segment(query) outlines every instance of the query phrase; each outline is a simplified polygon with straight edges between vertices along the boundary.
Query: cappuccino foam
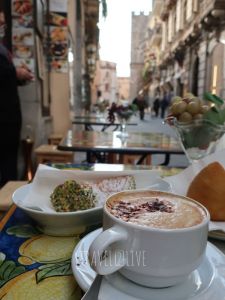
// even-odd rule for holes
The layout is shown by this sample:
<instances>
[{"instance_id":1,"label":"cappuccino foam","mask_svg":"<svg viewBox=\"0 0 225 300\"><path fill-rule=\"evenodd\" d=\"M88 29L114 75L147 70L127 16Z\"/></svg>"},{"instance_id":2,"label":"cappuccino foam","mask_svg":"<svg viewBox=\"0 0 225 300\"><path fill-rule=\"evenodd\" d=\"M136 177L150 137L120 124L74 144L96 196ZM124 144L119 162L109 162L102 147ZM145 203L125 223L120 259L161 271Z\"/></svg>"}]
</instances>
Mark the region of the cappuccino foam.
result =
<instances>
[{"instance_id":1,"label":"cappuccino foam","mask_svg":"<svg viewBox=\"0 0 225 300\"><path fill-rule=\"evenodd\" d=\"M168 194L167 196L156 192L157 194L145 192L132 193L126 192L128 193L121 193L112 197L110 201L107 202L107 207L109 212L116 217L121 219L124 221L153 228L171 229L192 227L193 226L201 223L206 216L204 210L194 202Z\"/></svg>"}]
</instances>

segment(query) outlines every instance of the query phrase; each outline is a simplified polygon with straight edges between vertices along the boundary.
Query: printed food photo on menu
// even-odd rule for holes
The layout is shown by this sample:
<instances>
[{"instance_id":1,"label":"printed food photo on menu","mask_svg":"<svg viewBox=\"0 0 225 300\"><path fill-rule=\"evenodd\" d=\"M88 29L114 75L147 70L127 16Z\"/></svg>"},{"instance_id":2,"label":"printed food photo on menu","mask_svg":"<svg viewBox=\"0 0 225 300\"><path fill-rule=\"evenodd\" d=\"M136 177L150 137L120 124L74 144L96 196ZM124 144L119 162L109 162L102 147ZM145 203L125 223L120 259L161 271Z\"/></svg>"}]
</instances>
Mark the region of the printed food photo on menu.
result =
<instances>
[{"instance_id":1,"label":"printed food photo on menu","mask_svg":"<svg viewBox=\"0 0 225 300\"><path fill-rule=\"evenodd\" d=\"M55 41L62 42L67 42L68 35L68 31L67 28L55 27L50 27L50 37L52 42L57 42Z\"/></svg>"},{"instance_id":2,"label":"printed food photo on menu","mask_svg":"<svg viewBox=\"0 0 225 300\"><path fill-rule=\"evenodd\" d=\"M13 28L13 44L31 45L33 45L34 44L33 29L25 28Z\"/></svg>"},{"instance_id":3,"label":"printed food photo on menu","mask_svg":"<svg viewBox=\"0 0 225 300\"><path fill-rule=\"evenodd\" d=\"M13 48L13 53L15 57L19 58L23 58L25 59L33 57L33 47L22 45L14 45Z\"/></svg>"},{"instance_id":4,"label":"printed food photo on menu","mask_svg":"<svg viewBox=\"0 0 225 300\"><path fill-rule=\"evenodd\" d=\"M55 12L50 12L49 15L48 23L49 25L58 26L67 26L67 13Z\"/></svg>"},{"instance_id":5,"label":"printed food photo on menu","mask_svg":"<svg viewBox=\"0 0 225 300\"><path fill-rule=\"evenodd\" d=\"M30 0L22 0L24 1L17 0L13 0L12 3L12 14L15 15L31 15L32 11L32 1Z\"/></svg>"},{"instance_id":6,"label":"printed food photo on menu","mask_svg":"<svg viewBox=\"0 0 225 300\"><path fill-rule=\"evenodd\" d=\"M68 72L68 62L65 60L63 60L53 59L51 63L52 72L53 71L65 73Z\"/></svg>"},{"instance_id":7,"label":"printed food photo on menu","mask_svg":"<svg viewBox=\"0 0 225 300\"><path fill-rule=\"evenodd\" d=\"M67 55L68 51L68 47L67 43L62 43L58 41L51 43L51 54L56 57L59 58L65 58Z\"/></svg>"},{"instance_id":8,"label":"printed food photo on menu","mask_svg":"<svg viewBox=\"0 0 225 300\"><path fill-rule=\"evenodd\" d=\"M28 16L24 15L26 16L13 16L12 21L12 27L14 28L18 27L33 28L34 22L33 23L33 18L32 16Z\"/></svg>"}]
</instances>

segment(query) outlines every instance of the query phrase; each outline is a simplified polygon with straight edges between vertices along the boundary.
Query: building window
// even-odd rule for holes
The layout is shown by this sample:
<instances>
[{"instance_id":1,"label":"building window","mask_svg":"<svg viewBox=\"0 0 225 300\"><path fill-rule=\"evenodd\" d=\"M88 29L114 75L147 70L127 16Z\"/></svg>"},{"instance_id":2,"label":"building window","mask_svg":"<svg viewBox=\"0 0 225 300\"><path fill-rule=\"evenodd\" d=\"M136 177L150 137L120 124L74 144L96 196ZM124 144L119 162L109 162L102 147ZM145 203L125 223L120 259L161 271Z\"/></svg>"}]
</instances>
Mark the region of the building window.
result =
<instances>
[{"instance_id":1,"label":"building window","mask_svg":"<svg viewBox=\"0 0 225 300\"><path fill-rule=\"evenodd\" d=\"M214 65L213 70L212 85L212 94L217 94L217 84L218 70L218 66L216 65Z\"/></svg>"},{"instance_id":2,"label":"building window","mask_svg":"<svg viewBox=\"0 0 225 300\"><path fill-rule=\"evenodd\" d=\"M173 25L173 16L172 12L171 12L168 19L168 42L171 42L172 40Z\"/></svg>"},{"instance_id":3,"label":"building window","mask_svg":"<svg viewBox=\"0 0 225 300\"><path fill-rule=\"evenodd\" d=\"M192 93L196 96L198 96L198 82L199 66L199 57L196 57L194 62L192 76Z\"/></svg>"},{"instance_id":4,"label":"building window","mask_svg":"<svg viewBox=\"0 0 225 300\"><path fill-rule=\"evenodd\" d=\"M186 5L186 19L187 21L191 19L190 18L192 17L192 3L193 5L192 0L187 0Z\"/></svg>"},{"instance_id":5,"label":"building window","mask_svg":"<svg viewBox=\"0 0 225 300\"><path fill-rule=\"evenodd\" d=\"M182 23L182 27L183 29L186 21L187 7L187 1L185 0L183 2L183 7L182 20L183 18Z\"/></svg>"},{"instance_id":6,"label":"building window","mask_svg":"<svg viewBox=\"0 0 225 300\"><path fill-rule=\"evenodd\" d=\"M193 0L193 10L195 13L198 12L199 4L199 0Z\"/></svg>"},{"instance_id":7,"label":"building window","mask_svg":"<svg viewBox=\"0 0 225 300\"><path fill-rule=\"evenodd\" d=\"M172 12L172 39L176 33L176 8L174 8Z\"/></svg>"},{"instance_id":8,"label":"building window","mask_svg":"<svg viewBox=\"0 0 225 300\"><path fill-rule=\"evenodd\" d=\"M176 6L176 16L175 29L177 33L181 28L181 18L182 20L181 15L181 0L178 0Z\"/></svg>"},{"instance_id":9,"label":"building window","mask_svg":"<svg viewBox=\"0 0 225 300\"><path fill-rule=\"evenodd\" d=\"M163 22L162 25L162 44L161 48L162 46L162 51L164 51L166 46L166 42L167 30L166 22Z\"/></svg>"},{"instance_id":10,"label":"building window","mask_svg":"<svg viewBox=\"0 0 225 300\"><path fill-rule=\"evenodd\" d=\"M105 85L105 92L108 92L109 90L109 84L107 82Z\"/></svg>"}]
</instances>

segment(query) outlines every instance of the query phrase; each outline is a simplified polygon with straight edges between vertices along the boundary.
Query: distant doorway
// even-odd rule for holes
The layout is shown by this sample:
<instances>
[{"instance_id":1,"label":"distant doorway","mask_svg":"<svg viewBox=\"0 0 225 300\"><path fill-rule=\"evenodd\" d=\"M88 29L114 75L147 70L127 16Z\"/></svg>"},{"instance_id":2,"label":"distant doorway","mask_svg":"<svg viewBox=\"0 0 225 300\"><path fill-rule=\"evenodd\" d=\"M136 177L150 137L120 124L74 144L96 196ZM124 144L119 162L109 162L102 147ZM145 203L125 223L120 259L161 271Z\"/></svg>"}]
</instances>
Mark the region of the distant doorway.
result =
<instances>
[{"instance_id":1,"label":"distant doorway","mask_svg":"<svg viewBox=\"0 0 225 300\"><path fill-rule=\"evenodd\" d=\"M176 90L176 94L177 96L181 96L182 97L183 96L183 92L184 86L180 78L178 78L177 81Z\"/></svg>"},{"instance_id":2,"label":"distant doorway","mask_svg":"<svg viewBox=\"0 0 225 300\"><path fill-rule=\"evenodd\" d=\"M191 91L193 95L198 96L198 81L199 65L199 58L198 55L195 59L193 67L192 78L192 84Z\"/></svg>"},{"instance_id":3,"label":"distant doorway","mask_svg":"<svg viewBox=\"0 0 225 300\"><path fill-rule=\"evenodd\" d=\"M212 92L212 93L217 95L223 97L224 90L223 89L223 75L224 61L223 57L224 53L224 49L225 45L221 44L217 44L213 49L208 58L208 62L207 83L207 87L208 91Z\"/></svg>"}]
</instances>

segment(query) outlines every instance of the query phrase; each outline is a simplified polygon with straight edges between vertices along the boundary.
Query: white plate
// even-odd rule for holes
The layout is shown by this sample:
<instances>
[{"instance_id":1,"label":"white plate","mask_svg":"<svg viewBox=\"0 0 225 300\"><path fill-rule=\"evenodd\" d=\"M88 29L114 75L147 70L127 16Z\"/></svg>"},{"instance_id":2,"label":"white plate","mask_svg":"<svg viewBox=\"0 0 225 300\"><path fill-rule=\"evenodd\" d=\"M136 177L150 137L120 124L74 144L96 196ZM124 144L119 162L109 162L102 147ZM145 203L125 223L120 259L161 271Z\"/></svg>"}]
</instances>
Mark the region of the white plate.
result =
<instances>
[{"instance_id":1,"label":"white plate","mask_svg":"<svg viewBox=\"0 0 225 300\"><path fill-rule=\"evenodd\" d=\"M37 189L35 193L36 201L24 203L24 199L27 199L30 194L33 187L33 183L22 186L17 189L13 194L12 198L14 203L24 211L32 218L37 221L40 229L42 231L46 234L58 236L70 236L76 234L80 234L84 232L88 226L96 224L101 224L102 220L102 206L96 207L90 209L70 212L61 212L59 213L53 210L44 210L45 206L45 203L50 202L50 199L44 195L42 198L44 204L40 206L38 201L41 196L41 189ZM170 185L161 178L155 178L154 175L155 173L144 172L139 173L138 171L137 176L137 189L143 188L148 189L148 188L165 191L170 191ZM85 176L85 172L87 172L87 176L96 176L96 172L92 172L85 171L80 173L75 173L80 175ZM98 176L104 176L105 172L98 172ZM45 177L46 184L47 186L49 178ZM150 179L150 174L153 176ZM115 175L118 172L114 172ZM144 178L140 177L144 176Z\"/></svg>"},{"instance_id":2,"label":"white plate","mask_svg":"<svg viewBox=\"0 0 225 300\"><path fill-rule=\"evenodd\" d=\"M52 205L50 200L50 196L52 192L56 186L60 185L67 180L75 180L79 182L88 182L93 183L100 182L107 178L114 178L129 175L133 176L136 184L136 189L146 189L150 188L153 183L155 190L160 183L160 189L163 183L163 190L170 188L170 184L164 180L159 177L159 172L154 170L131 170L118 172L112 171L102 172L104 171L98 171L62 170L46 167L43 168L39 166L34 178L32 184L29 194L23 200L20 204L24 206L31 206L40 207L45 212L49 212L56 213ZM97 206L102 207L104 201L104 197L107 197L107 193L103 194L100 190L96 191L98 196L96 200L97 200ZM127 185L125 184L116 189L113 191L120 191L127 188ZM155 186L156 181L158 181L158 185Z\"/></svg>"},{"instance_id":3,"label":"white plate","mask_svg":"<svg viewBox=\"0 0 225 300\"><path fill-rule=\"evenodd\" d=\"M98 300L112 300L116 299L131 300L195 300L225 300L225 256L214 246L208 242L207 246L205 259L198 269L191 273L187 280L183 283L179 285L167 288L159 289L153 289L144 287L136 284L128 280L117 272L113 274L104 277L101 285ZM85 291L90 287L96 275L96 274L92 269L88 261L88 252L90 245L102 230L103 229L98 229L85 236L78 244L75 249L72 256L72 270L75 278L80 287Z\"/></svg>"},{"instance_id":4,"label":"white plate","mask_svg":"<svg viewBox=\"0 0 225 300\"><path fill-rule=\"evenodd\" d=\"M214 231L210 231L208 234L209 237L215 239L223 241L225 241L225 232L221 230L216 230Z\"/></svg>"},{"instance_id":5,"label":"white plate","mask_svg":"<svg viewBox=\"0 0 225 300\"><path fill-rule=\"evenodd\" d=\"M216 222L218 221L211 221L209 225L209 234L208 234L210 238L211 238L223 241L225 240L225 222L220 221Z\"/></svg>"},{"instance_id":6,"label":"white plate","mask_svg":"<svg viewBox=\"0 0 225 300\"><path fill-rule=\"evenodd\" d=\"M27 184L19 188L14 192L12 197L14 204L15 204L37 222L40 230L49 235L58 236L71 236L85 232L86 227L90 226L94 224L101 224L102 220L102 208L97 207L90 209L71 212L59 212L61 213L53 212L46 212L39 210L39 208L23 206L23 200L28 194L31 188L32 184Z\"/></svg>"}]
</instances>

